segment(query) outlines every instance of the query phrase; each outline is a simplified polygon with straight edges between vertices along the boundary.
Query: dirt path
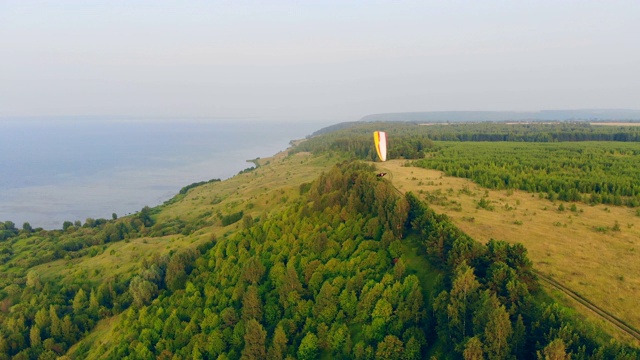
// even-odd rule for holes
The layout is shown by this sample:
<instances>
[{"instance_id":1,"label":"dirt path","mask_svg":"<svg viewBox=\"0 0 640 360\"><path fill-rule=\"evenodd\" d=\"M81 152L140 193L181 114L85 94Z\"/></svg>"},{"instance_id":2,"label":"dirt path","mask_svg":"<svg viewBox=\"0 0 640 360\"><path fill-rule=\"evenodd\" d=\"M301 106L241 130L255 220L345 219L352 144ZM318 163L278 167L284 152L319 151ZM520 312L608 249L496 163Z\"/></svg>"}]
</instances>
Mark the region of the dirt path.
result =
<instances>
[{"instance_id":1,"label":"dirt path","mask_svg":"<svg viewBox=\"0 0 640 360\"><path fill-rule=\"evenodd\" d=\"M615 326L635 339L640 340L640 332L634 328L593 303L584 297L556 281L534 270L537 276L548 284L561 291L566 295L572 298L601 317L603 319Z\"/></svg>"}]
</instances>

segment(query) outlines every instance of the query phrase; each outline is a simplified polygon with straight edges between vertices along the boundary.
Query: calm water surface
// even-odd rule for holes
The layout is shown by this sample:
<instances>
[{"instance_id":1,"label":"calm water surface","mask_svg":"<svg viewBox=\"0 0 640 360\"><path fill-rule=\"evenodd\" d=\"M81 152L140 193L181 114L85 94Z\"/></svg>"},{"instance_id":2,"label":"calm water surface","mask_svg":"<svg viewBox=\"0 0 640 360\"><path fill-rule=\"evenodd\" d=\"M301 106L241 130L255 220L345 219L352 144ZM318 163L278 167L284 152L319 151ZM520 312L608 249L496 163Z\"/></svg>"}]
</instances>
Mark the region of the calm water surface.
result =
<instances>
[{"instance_id":1,"label":"calm water surface","mask_svg":"<svg viewBox=\"0 0 640 360\"><path fill-rule=\"evenodd\" d=\"M146 205L153 206L160 204L177 193L180 188L191 183L216 178L226 179L253 165L245 161L259 157L268 157L287 148L290 140L302 138L329 124L316 122L287 123L261 120L108 120L84 119L8 120L0 120L0 221L12 220L19 228L24 222L47 229L61 228L63 221L84 220L88 218L110 218L112 213L123 215L137 211Z\"/></svg>"}]
</instances>

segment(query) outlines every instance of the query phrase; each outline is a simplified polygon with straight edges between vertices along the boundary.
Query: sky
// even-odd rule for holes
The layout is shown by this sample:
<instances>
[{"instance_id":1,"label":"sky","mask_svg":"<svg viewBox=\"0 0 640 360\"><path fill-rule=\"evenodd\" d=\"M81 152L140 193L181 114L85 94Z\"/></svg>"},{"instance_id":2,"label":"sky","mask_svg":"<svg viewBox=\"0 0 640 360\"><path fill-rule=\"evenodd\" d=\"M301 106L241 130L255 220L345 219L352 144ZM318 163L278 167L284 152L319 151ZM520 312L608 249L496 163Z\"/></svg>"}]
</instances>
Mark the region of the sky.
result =
<instances>
[{"instance_id":1,"label":"sky","mask_svg":"<svg viewBox=\"0 0 640 360\"><path fill-rule=\"evenodd\" d=\"M389 112L476 110L533 111L547 109L587 109L612 108L640 109L640 1L537 0L499 1L182 1L0 0L0 117L63 116L203 117L351 121L369 114Z\"/></svg>"}]
</instances>

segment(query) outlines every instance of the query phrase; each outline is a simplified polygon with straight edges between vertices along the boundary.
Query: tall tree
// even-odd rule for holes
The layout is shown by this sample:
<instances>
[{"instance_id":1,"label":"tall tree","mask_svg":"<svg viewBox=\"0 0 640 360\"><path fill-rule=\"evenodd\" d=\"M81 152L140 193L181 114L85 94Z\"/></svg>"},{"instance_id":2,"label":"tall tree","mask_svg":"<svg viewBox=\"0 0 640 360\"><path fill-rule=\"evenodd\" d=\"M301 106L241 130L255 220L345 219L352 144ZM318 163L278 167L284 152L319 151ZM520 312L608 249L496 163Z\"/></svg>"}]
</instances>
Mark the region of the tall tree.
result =
<instances>
[{"instance_id":1,"label":"tall tree","mask_svg":"<svg viewBox=\"0 0 640 360\"><path fill-rule=\"evenodd\" d=\"M542 351L543 352L537 351L538 359L551 360L567 360L571 358L570 355L566 353L566 348L563 340L559 338L549 343Z\"/></svg>"},{"instance_id":2,"label":"tall tree","mask_svg":"<svg viewBox=\"0 0 640 360\"><path fill-rule=\"evenodd\" d=\"M382 342L378 343L375 355L376 355L376 359L394 360L398 360L402 358L404 350L403 342L395 336L391 335L387 335Z\"/></svg>"},{"instance_id":3,"label":"tall tree","mask_svg":"<svg viewBox=\"0 0 640 360\"><path fill-rule=\"evenodd\" d=\"M484 356L483 345L480 339L476 335L468 340L465 346L463 353L464 360L483 360Z\"/></svg>"},{"instance_id":4,"label":"tall tree","mask_svg":"<svg viewBox=\"0 0 640 360\"><path fill-rule=\"evenodd\" d=\"M502 359L506 358L510 351L509 342L512 332L511 323L507 312L503 304L492 310L485 328L485 349L490 360L495 359Z\"/></svg>"},{"instance_id":5,"label":"tall tree","mask_svg":"<svg viewBox=\"0 0 640 360\"><path fill-rule=\"evenodd\" d=\"M318 358L319 354L318 337L312 332L308 332L302 340L299 347L297 352L299 360L315 360Z\"/></svg>"},{"instance_id":6,"label":"tall tree","mask_svg":"<svg viewBox=\"0 0 640 360\"><path fill-rule=\"evenodd\" d=\"M450 294L450 302L446 309L450 319L449 325L452 331L452 335L457 338L456 343L463 339L471 332L470 329L472 324L471 317L473 309L473 304L477 301L480 285L473 272L473 268L469 267L465 261L456 268L456 276L453 282Z\"/></svg>"},{"instance_id":7,"label":"tall tree","mask_svg":"<svg viewBox=\"0 0 640 360\"><path fill-rule=\"evenodd\" d=\"M267 360L283 360L286 353L287 347L287 342L288 342L286 334L280 325L275 329L272 341L272 344L268 351L267 356Z\"/></svg>"},{"instance_id":8,"label":"tall tree","mask_svg":"<svg viewBox=\"0 0 640 360\"><path fill-rule=\"evenodd\" d=\"M250 285L244 294L242 304L242 317L244 320L255 319L259 321L262 319L262 301L259 294L258 289L255 285Z\"/></svg>"},{"instance_id":9,"label":"tall tree","mask_svg":"<svg viewBox=\"0 0 640 360\"><path fill-rule=\"evenodd\" d=\"M246 360L254 360L252 359L260 360L266 358L266 332L263 327L259 322L252 318L247 321L246 330L244 337L244 348L242 351L241 359Z\"/></svg>"}]
</instances>

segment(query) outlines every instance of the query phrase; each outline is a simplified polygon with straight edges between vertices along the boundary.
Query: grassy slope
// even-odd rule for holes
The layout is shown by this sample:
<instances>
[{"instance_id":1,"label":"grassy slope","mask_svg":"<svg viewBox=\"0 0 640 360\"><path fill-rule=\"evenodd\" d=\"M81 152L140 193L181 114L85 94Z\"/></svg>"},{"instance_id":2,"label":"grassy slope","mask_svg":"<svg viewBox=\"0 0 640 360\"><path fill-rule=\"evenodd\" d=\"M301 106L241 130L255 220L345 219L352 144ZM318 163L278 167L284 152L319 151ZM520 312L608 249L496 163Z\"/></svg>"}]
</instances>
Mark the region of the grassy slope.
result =
<instances>
[{"instance_id":1,"label":"grassy slope","mask_svg":"<svg viewBox=\"0 0 640 360\"><path fill-rule=\"evenodd\" d=\"M264 216L273 211L277 211L286 204L286 199L299 196L299 185L314 180L324 171L340 160L324 156L316 157L303 153L289 156L284 152L275 155L271 158L261 159L261 167L254 171L238 175L228 180L208 184L192 189L181 199L163 207L156 217L158 222L179 218L189 222L204 218L214 220L214 225L202 228L189 235L171 235L163 237L134 239L129 242L122 241L108 245L102 253L92 258L87 257L69 260L60 260L39 266L38 271L43 274L62 275L70 282L78 276L89 276L97 279L125 272L135 272L143 258L152 258L157 254L164 254L177 249L196 246L216 236L232 232L242 226L242 221L225 227L221 226L216 214L220 212L224 215L242 210L254 218ZM96 341L104 342L108 340L117 322L116 317L99 321L95 329L83 340L70 348L68 354L72 355L79 346L97 347Z\"/></svg>"},{"instance_id":2,"label":"grassy slope","mask_svg":"<svg viewBox=\"0 0 640 360\"><path fill-rule=\"evenodd\" d=\"M637 300L640 296L640 264L637 260L640 249L640 223L634 209L610 206L593 206L577 203L578 212L569 211L571 204L564 203L566 211L558 212L559 202L554 203L522 191L504 191L487 190L466 179L445 176L439 171L409 167L403 167L404 161L394 160L380 165L401 192L411 191L424 198L427 192L441 191L443 197L440 205L433 203L429 205L436 211L448 214L457 226L478 241L485 242L492 238L512 242L519 242L525 245L536 269L586 297L596 304L635 327L640 329L640 310L637 306ZM557 299L574 307L581 313L607 328L614 334L618 331L605 324L596 316L555 290L550 292ZM476 203L487 193L494 210L477 209ZM611 230L617 220L620 226L620 232ZM609 228L606 233L596 231L595 227ZM465 188L470 189L470 195L459 191Z\"/></svg>"}]
</instances>

